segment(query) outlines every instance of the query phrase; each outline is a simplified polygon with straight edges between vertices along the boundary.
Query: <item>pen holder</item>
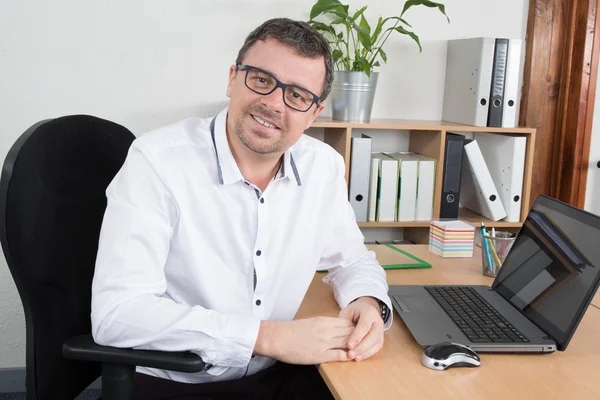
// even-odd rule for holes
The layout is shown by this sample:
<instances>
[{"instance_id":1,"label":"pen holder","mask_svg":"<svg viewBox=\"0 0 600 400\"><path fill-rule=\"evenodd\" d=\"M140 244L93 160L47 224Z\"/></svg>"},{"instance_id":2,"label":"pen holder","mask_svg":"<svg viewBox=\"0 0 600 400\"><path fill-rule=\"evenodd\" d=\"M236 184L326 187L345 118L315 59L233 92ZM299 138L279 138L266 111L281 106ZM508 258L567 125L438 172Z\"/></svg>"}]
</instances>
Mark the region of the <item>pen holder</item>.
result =
<instances>
[{"instance_id":1,"label":"pen holder","mask_svg":"<svg viewBox=\"0 0 600 400\"><path fill-rule=\"evenodd\" d=\"M482 235L481 250L482 248L482 271L485 276L496 277L509 251L513 244L516 237L513 233L498 231L493 237L489 235Z\"/></svg>"}]
</instances>

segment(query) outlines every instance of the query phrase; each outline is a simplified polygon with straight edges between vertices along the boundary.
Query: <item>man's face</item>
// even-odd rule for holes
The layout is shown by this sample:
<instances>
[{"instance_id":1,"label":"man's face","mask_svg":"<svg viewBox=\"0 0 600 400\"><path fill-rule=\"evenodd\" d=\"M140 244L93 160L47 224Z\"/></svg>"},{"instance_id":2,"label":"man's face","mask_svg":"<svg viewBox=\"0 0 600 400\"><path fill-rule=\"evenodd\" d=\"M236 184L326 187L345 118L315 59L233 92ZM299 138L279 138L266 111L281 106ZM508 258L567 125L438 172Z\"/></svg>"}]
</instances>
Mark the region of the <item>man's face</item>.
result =
<instances>
[{"instance_id":1,"label":"man's face","mask_svg":"<svg viewBox=\"0 0 600 400\"><path fill-rule=\"evenodd\" d=\"M229 134L235 132L235 136L230 136L230 141L238 138L245 147L258 154L283 153L299 139L304 130L308 128L325 106L314 103L307 112L299 112L287 106L284 102L281 87L267 95L258 94L247 88L245 84L246 71L238 71L235 65L230 68L227 95L230 99L227 124ZM294 49L271 38L264 41L257 41L248 51L242 63L267 71L283 83L296 85L306 89L319 96L321 93L325 76L325 67L323 58L312 59L297 54ZM277 127L268 127L256 120L257 118Z\"/></svg>"}]
</instances>

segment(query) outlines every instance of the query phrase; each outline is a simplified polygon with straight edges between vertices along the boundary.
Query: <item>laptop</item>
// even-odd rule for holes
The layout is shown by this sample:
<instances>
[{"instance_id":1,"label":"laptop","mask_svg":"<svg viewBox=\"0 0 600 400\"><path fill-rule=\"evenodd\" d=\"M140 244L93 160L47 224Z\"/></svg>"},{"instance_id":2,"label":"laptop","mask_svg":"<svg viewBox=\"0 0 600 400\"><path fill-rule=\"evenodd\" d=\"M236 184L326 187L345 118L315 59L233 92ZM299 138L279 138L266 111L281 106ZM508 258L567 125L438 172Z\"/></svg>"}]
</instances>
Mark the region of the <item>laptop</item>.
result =
<instances>
[{"instance_id":1,"label":"laptop","mask_svg":"<svg viewBox=\"0 0 600 400\"><path fill-rule=\"evenodd\" d=\"M600 284L600 217L546 196L539 196L532 207L492 286L454 286L390 285L389 292L394 307L418 343L425 347L441 342L448 341L464 344L479 352L504 352L543 353L566 349L569 342Z\"/></svg>"}]
</instances>

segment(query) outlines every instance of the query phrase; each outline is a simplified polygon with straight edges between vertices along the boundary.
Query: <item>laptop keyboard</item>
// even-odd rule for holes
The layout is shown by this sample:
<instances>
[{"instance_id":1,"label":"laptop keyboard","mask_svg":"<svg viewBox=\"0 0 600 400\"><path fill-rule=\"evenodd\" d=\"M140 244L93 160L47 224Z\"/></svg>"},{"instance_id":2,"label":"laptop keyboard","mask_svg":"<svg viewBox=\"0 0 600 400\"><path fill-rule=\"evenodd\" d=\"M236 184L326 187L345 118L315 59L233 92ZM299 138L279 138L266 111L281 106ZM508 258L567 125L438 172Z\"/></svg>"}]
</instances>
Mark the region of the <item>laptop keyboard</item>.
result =
<instances>
[{"instance_id":1,"label":"laptop keyboard","mask_svg":"<svg viewBox=\"0 0 600 400\"><path fill-rule=\"evenodd\" d=\"M424 287L442 307L450 317L469 339L471 342L480 343L515 343L530 342L493 308L489 304L483 297L472 288L468 287L438 286Z\"/></svg>"}]
</instances>

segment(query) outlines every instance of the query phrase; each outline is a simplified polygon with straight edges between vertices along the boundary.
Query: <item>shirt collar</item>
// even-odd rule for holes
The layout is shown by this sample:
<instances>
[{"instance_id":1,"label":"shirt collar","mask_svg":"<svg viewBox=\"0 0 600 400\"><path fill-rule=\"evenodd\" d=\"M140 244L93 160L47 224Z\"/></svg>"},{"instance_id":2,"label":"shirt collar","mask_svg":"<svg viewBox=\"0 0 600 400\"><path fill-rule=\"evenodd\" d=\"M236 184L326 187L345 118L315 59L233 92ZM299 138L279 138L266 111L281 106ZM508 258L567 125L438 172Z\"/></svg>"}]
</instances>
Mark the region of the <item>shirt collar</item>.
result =
<instances>
[{"instance_id":1,"label":"shirt collar","mask_svg":"<svg viewBox=\"0 0 600 400\"><path fill-rule=\"evenodd\" d=\"M218 173L218 179L219 183L225 185L234 183L240 181L244 181L244 178L235 161L228 142L226 134L227 108L219 113L211 123L211 133L212 139L215 149ZM291 148L283 154L283 162L279 171L276 175L276 179L281 179L286 178L295 180L298 186L302 185L299 173L295 163Z\"/></svg>"}]
</instances>

